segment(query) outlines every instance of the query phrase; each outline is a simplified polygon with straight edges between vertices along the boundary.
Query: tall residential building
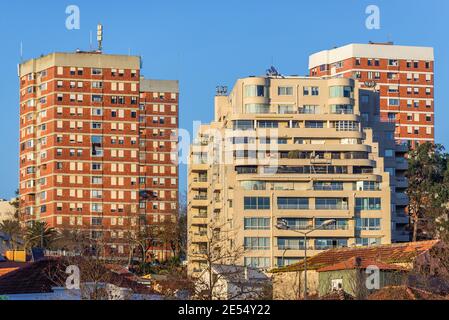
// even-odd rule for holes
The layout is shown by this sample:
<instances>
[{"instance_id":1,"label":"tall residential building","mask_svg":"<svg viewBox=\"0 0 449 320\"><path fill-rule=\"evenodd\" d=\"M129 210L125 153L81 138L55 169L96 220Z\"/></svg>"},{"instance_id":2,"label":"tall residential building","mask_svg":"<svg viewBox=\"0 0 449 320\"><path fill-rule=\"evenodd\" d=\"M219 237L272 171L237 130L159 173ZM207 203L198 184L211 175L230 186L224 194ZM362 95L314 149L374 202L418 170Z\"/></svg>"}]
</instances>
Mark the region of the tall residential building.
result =
<instances>
[{"instance_id":1,"label":"tall residential building","mask_svg":"<svg viewBox=\"0 0 449 320\"><path fill-rule=\"evenodd\" d=\"M434 52L432 47L401 46L390 43L371 43L367 44L350 44L345 46L319 52L311 55L309 59L310 76L342 77L359 79L360 88L374 87L380 94L381 120L396 123L395 137L400 143L405 143L414 148L417 143L434 142Z\"/></svg>"},{"instance_id":2,"label":"tall residential building","mask_svg":"<svg viewBox=\"0 0 449 320\"><path fill-rule=\"evenodd\" d=\"M177 140L179 94L177 81L146 80L141 77L141 57L103 54L99 51L78 53L54 53L25 62L19 66L20 88L20 207L24 222L43 221L58 229L83 230L90 232L90 237L105 240L108 252L118 256L127 254L129 247L127 232L145 224L151 224L175 218L178 202ZM164 248L155 244L155 255L164 255Z\"/></svg>"},{"instance_id":3,"label":"tall residential building","mask_svg":"<svg viewBox=\"0 0 449 320\"><path fill-rule=\"evenodd\" d=\"M407 184L404 175L407 165L403 158L408 147L394 143L394 124L379 122L379 95L371 90L361 90L354 79L330 79L269 75L265 77L239 78L230 94L218 94L215 99L215 120L209 124L201 126L191 147L188 174L188 268L190 274L195 275L206 267L209 250L215 235L236 233L227 241L231 252L244 251L237 263L253 267L266 268L294 263L304 257L304 247L308 247L308 255L313 255L323 250L335 247L376 245L409 240L404 228L408 222L404 209L408 201L403 192ZM335 221L323 229L311 232L306 244L301 233L319 226L331 218ZM288 224L288 231L275 228L280 221Z\"/></svg>"}]
</instances>

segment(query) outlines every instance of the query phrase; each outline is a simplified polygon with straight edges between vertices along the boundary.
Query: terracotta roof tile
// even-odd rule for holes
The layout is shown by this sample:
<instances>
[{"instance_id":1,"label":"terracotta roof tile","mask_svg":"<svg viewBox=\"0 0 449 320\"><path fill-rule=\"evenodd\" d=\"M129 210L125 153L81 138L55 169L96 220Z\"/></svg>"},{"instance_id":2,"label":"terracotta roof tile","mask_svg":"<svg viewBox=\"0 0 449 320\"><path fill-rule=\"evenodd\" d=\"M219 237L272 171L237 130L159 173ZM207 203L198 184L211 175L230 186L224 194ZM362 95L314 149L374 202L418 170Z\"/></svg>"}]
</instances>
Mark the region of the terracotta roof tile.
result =
<instances>
[{"instance_id":1,"label":"terracotta roof tile","mask_svg":"<svg viewBox=\"0 0 449 320\"><path fill-rule=\"evenodd\" d=\"M47 259L27 264L26 266L10 272L0 277L0 295L9 294L47 293L52 292L52 287L61 286L52 279L52 275L63 272L66 262L62 259ZM104 273L109 273L108 278L108 282L117 286L132 289L135 293L150 294L155 292L146 286L138 283L133 280L131 276L116 273L104 267ZM53 278L57 279L64 279L68 276L64 274Z\"/></svg>"},{"instance_id":2,"label":"terracotta roof tile","mask_svg":"<svg viewBox=\"0 0 449 320\"><path fill-rule=\"evenodd\" d=\"M368 300L447 300L447 298L443 296L439 295L420 289L412 287L404 286L392 286L388 287L385 287L371 294L368 298Z\"/></svg>"},{"instance_id":3,"label":"terracotta roof tile","mask_svg":"<svg viewBox=\"0 0 449 320\"><path fill-rule=\"evenodd\" d=\"M438 240L433 240L429 241L413 242L407 243L391 244L368 247L342 248L336 249L331 249L318 254L307 259L307 266L309 270L315 270L342 262L354 257L359 257L367 260L380 261L387 264L398 263L407 263L411 262L419 255L429 250L439 242ZM280 272L290 272L303 270L304 261L285 267L272 270L273 273Z\"/></svg>"},{"instance_id":4,"label":"terracotta roof tile","mask_svg":"<svg viewBox=\"0 0 449 320\"><path fill-rule=\"evenodd\" d=\"M375 266L382 270L387 270L406 271L406 269L397 265L384 263L383 262L366 259L356 257L352 257L347 260L338 263L333 265L331 265L318 269L317 272L335 271L339 270L362 269L366 269L370 266Z\"/></svg>"}]
</instances>

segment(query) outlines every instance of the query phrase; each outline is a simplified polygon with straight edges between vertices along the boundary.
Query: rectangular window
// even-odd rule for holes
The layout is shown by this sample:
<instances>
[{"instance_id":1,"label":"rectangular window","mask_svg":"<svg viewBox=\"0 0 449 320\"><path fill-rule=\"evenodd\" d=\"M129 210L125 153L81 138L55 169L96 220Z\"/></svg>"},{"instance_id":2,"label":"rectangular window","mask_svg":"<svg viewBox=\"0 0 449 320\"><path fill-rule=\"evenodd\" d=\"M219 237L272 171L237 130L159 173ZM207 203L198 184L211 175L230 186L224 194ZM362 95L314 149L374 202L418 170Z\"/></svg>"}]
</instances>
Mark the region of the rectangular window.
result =
<instances>
[{"instance_id":1,"label":"rectangular window","mask_svg":"<svg viewBox=\"0 0 449 320\"><path fill-rule=\"evenodd\" d=\"M356 245L359 246L371 246L380 245L381 243L381 238L356 238Z\"/></svg>"},{"instance_id":2,"label":"rectangular window","mask_svg":"<svg viewBox=\"0 0 449 320\"><path fill-rule=\"evenodd\" d=\"M353 87L349 86L331 86L330 89L330 96L331 98L340 97L352 98L353 96Z\"/></svg>"},{"instance_id":3,"label":"rectangular window","mask_svg":"<svg viewBox=\"0 0 449 320\"><path fill-rule=\"evenodd\" d=\"M381 230L381 219L379 218L356 218L356 229L359 230L368 231L372 231Z\"/></svg>"},{"instance_id":4,"label":"rectangular window","mask_svg":"<svg viewBox=\"0 0 449 320\"><path fill-rule=\"evenodd\" d=\"M247 230L270 230L270 218L244 218L244 229Z\"/></svg>"},{"instance_id":5,"label":"rectangular window","mask_svg":"<svg viewBox=\"0 0 449 320\"><path fill-rule=\"evenodd\" d=\"M245 266L253 268L266 269L270 268L271 266L270 262L270 258L264 257L245 257L244 260Z\"/></svg>"},{"instance_id":6,"label":"rectangular window","mask_svg":"<svg viewBox=\"0 0 449 320\"><path fill-rule=\"evenodd\" d=\"M348 202L346 198L316 198L315 201L315 209L318 210L347 210L348 208Z\"/></svg>"},{"instance_id":7,"label":"rectangular window","mask_svg":"<svg viewBox=\"0 0 449 320\"><path fill-rule=\"evenodd\" d=\"M269 210L270 208L270 198L268 197L245 197L244 200L244 210Z\"/></svg>"},{"instance_id":8,"label":"rectangular window","mask_svg":"<svg viewBox=\"0 0 449 320\"><path fill-rule=\"evenodd\" d=\"M277 240L278 249L281 250L304 250L304 239L302 238L292 237L286 238L282 237L278 237Z\"/></svg>"},{"instance_id":9,"label":"rectangular window","mask_svg":"<svg viewBox=\"0 0 449 320\"><path fill-rule=\"evenodd\" d=\"M347 239L343 239L323 238L318 238L316 239L315 240L315 250L326 250L334 248L338 248L347 247L348 243Z\"/></svg>"},{"instance_id":10,"label":"rectangular window","mask_svg":"<svg viewBox=\"0 0 449 320\"><path fill-rule=\"evenodd\" d=\"M268 93L267 87L266 87L262 85L246 85L244 89L244 93L245 97L267 97L267 91Z\"/></svg>"},{"instance_id":11,"label":"rectangular window","mask_svg":"<svg viewBox=\"0 0 449 320\"><path fill-rule=\"evenodd\" d=\"M308 198L288 197L279 197L277 200L278 209L283 210L308 210L309 208L309 200Z\"/></svg>"},{"instance_id":12,"label":"rectangular window","mask_svg":"<svg viewBox=\"0 0 449 320\"><path fill-rule=\"evenodd\" d=\"M381 198L356 198L356 210L360 211L361 210L381 210Z\"/></svg>"},{"instance_id":13,"label":"rectangular window","mask_svg":"<svg viewBox=\"0 0 449 320\"><path fill-rule=\"evenodd\" d=\"M266 237L245 237L244 240L244 248L247 250L269 250L270 248L270 238Z\"/></svg>"},{"instance_id":14,"label":"rectangular window","mask_svg":"<svg viewBox=\"0 0 449 320\"><path fill-rule=\"evenodd\" d=\"M293 95L293 87L278 87L278 95L282 95L281 96L285 95L289 96Z\"/></svg>"}]
</instances>

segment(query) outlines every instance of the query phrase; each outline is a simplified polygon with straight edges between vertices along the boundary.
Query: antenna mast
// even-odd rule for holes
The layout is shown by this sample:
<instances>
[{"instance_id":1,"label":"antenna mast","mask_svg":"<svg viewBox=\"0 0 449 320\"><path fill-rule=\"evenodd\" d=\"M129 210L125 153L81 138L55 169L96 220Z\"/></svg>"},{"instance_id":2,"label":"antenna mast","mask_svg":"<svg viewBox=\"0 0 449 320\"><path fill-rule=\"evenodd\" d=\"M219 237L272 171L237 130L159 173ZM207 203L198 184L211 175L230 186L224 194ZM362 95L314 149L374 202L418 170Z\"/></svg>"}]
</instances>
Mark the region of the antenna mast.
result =
<instances>
[{"instance_id":1,"label":"antenna mast","mask_svg":"<svg viewBox=\"0 0 449 320\"><path fill-rule=\"evenodd\" d=\"M98 47L98 51L101 52L102 50L103 34L103 26L100 24L98 24L97 29L97 35Z\"/></svg>"}]
</instances>

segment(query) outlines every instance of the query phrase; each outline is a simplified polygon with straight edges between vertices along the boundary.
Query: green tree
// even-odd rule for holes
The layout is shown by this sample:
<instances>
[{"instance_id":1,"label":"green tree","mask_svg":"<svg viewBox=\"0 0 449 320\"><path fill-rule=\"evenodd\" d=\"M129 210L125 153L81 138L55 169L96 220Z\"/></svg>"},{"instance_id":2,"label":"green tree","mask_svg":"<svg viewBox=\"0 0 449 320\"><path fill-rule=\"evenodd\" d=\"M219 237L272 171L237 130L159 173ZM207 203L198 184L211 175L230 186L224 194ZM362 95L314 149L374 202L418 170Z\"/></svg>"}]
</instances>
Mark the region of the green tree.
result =
<instances>
[{"instance_id":1,"label":"green tree","mask_svg":"<svg viewBox=\"0 0 449 320\"><path fill-rule=\"evenodd\" d=\"M25 239L27 248L33 247L37 247L45 249L50 247L56 239L58 232L53 228L48 226L47 222L37 221L27 227L26 231L26 235Z\"/></svg>"},{"instance_id":2,"label":"green tree","mask_svg":"<svg viewBox=\"0 0 449 320\"><path fill-rule=\"evenodd\" d=\"M7 235L10 239L11 243L11 247L14 251L17 247L19 240L18 240L22 234L22 230L20 224L18 220L11 219L9 220L4 220L4 221L0 223L0 231Z\"/></svg>"},{"instance_id":3,"label":"green tree","mask_svg":"<svg viewBox=\"0 0 449 320\"><path fill-rule=\"evenodd\" d=\"M420 145L409 153L409 166L407 176L409 183L407 194L409 198L408 213L411 219L413 230L413 242L422 239L426 239L440 237L448 231L448 213L449 193L449 155L445 153L442 145L436 145L429 143L425 143Z\"/></svg>"}]
</instances>

